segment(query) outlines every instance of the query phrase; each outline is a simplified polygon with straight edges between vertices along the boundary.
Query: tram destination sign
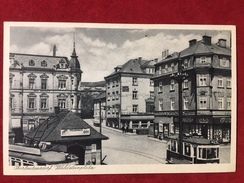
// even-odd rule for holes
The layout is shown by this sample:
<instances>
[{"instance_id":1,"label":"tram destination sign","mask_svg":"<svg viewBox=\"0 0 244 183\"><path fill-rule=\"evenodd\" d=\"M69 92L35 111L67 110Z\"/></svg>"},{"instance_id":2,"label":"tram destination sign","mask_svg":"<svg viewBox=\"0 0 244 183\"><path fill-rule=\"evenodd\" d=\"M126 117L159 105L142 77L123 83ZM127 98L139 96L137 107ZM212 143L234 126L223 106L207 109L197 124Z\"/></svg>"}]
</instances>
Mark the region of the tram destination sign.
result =
<instances>
[{"instance_id":1,"label":"tram destination sign","mask_svg":"<svg viewBox=\"0 0 244 183\"><path fill-rule=\"evenodd\" d=\"M81 136L89 136L90 134L90 129L88 128L86 129L62 129L61 132L61 137L66 137Z\"/></svg>"}]
</instances>

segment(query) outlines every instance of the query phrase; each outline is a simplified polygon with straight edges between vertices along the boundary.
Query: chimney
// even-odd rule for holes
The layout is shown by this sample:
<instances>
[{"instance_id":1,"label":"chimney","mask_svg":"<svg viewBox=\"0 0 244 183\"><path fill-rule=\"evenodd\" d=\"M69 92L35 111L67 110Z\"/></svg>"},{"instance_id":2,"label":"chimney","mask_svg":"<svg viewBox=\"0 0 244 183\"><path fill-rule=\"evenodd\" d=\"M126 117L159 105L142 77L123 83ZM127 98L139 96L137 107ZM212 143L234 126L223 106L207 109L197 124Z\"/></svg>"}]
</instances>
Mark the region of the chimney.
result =
<instances>
[{"instance_id":1,"label":"chimney","mask_svg":"<svg viewBox=\"0 0 244 183\"><path fill-rule=\"evenodd\" d=\"M158 58L156 58L153 60L157 63L158 62Z\"/></svg>"},{"instance_id":2,"label":"chimney","mask_svg":"<svg viewBox=\"0 0 244 183\"><path fill-rule=\"evenodd\" d=\"M139 59L140 62L142 59L142 57L137 58Z\"/></svg>"},{"instance_id":3,"label":"chimney","mask_svg":"<svg viewBox=\"0 0 244 183\"><path fill-rule=\"evenodd\" d=\"M196 39L193 39L189 41L189 47L194 46L192 45L196 44L197 39L196 41Z\"/></svg>"},{"instance_id":4,"label":"chimney","mask_svg":"<svg viewBox=\"0 0 244 183\"><path fill-rule=\"evenodd\" d=\"M222 47L226 48L226 39L219 39L219 41L218 42L220 47Z\"/></svg>"},{"instance_id":5,"label":"chimney","mask_svg":"<svg viewBox=\"0 0 244 183\"><path fill-rule=\"evenodd\" d=\"M53 56L57 56L56 55L57 48L55 44L54 43L53 50Z\"/></svg>"},{"instance_id":6,"label":"chimney","mask_svg":"<svg viewBox=\"0 0 244 183\"><path fill-rule=\"evenodd\" d=\"M207 45L211 45L211 37L209 36L204 35L203 38L203 43Z\"/></svg>"},{"instance_id":7,"label":"chimney","mask_svg":"<svg viewBox=\"0 0 244 183\"><path fill-rule=\"evenodd\" d=\"M170 50L166 49L162 52L162 58L164 58L168 56L169 55L169 51Z\"/></svg>"},{"instance_id":8,"label":"chimney","mask_svg":"<svg viewBox=\"0 0 244 183\"><path fill-rule=\"evenodd\" d=\"M60 110L60 107L56 106L54 107L54 111L56 115L59 114Z\"/></svg>"}]
</instances>

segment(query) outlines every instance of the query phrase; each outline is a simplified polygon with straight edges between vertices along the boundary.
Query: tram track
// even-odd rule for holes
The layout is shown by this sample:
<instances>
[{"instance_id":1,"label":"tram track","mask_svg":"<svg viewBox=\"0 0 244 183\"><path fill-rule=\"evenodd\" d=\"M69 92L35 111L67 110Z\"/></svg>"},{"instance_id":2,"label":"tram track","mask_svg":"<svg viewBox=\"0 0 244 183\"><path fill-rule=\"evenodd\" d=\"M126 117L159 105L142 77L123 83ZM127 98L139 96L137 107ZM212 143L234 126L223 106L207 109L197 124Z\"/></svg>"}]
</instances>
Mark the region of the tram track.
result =
<instances>
[{"instance_id":1,"label":"tram track","mask_svg":"<svg viewBox=\"0 0 244 183\"><path fill-rule=\"evenodd\" d=\"M116 147L112 147L104 146L104 148L112 150L120 151L129 153L137 155L151 159L152 159L157 162L164 164L167 162L161 158L162 157L157 156L147 153L146 153L139 151L129 149Z\"/></svg>"}]
</instances>

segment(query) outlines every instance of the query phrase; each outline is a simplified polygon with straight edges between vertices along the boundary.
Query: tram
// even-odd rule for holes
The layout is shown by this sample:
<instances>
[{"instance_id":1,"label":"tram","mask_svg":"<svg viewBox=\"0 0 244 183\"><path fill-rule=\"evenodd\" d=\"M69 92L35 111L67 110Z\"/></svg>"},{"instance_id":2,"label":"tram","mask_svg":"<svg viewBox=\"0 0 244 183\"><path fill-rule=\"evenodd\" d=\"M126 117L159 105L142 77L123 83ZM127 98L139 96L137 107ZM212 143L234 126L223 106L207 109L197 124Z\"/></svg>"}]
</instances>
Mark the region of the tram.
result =
<instances>
[{"instance_id":1,"label":"tram","mask_svg":"<svg viewBox=\"0 0 244 183\"><path fill-rule=\"evenodd\" d=\"M178 135L174 135L169 137L168 146L167 145L166 161L170 164L202 164L215 163L219 163L220 160L219 155L219 150L220 146L219 144L212 141L204 138L200 136L195 136L183 137L182 144L182 156L180 156L179 147L179 139Z\"/></svg>"},{"instance_id":2,"label":"tram","mask_svg":"<svg viewBox=\"0 0 244 183\"><path fill-rule=\"evenodd\" d=\"M24 146L22 145L16 145L10 144L9 147L9 165L12 166L44 166L51 165L66 164L70 164L74 165L78 164L78 157L72 154L70 154L62 152L43 150L38 148Z\"/></svg>"}]
</instances>

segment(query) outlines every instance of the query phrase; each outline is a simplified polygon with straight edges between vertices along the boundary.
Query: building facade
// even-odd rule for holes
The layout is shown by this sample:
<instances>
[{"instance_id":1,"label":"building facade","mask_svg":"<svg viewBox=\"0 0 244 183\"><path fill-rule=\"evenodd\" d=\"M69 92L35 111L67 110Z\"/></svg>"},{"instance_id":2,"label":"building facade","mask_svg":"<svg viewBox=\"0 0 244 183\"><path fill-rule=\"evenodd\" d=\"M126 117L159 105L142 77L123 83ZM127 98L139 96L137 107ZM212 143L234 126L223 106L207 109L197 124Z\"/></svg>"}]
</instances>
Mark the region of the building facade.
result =
<instances>
[{"instance_id":1,"label":"building facade","mask_svg":"<svg viewBox=\"0 0 244 183\"><path fill-rule=\"evenodd\" d=\"M144 128L148 128L153 121L153 111L151 105L153 98L153 83L150 79L154 73L154 65L158 60L144 60L140 57L137 59L132 59L127 62L123 65L115 67L115 71L111 74L105 78L106 84L106 107L107 125L115 128L119 128L126 127L130 129Z\"/></svg>"},{"instance_id":2,"label":"building facade","mask_svg":"<svg viewBox=\"0 0 244 183\"><path fill-rule=\"evenodd\" d=\"M187 135L196 134L201 135L205 138L218 141L219 142L230 142L231 122L231 49L226 46L226 40L220 38L217 44L212 44L211 37L205 35L199 42L195 39L189 41L189 47L180 52L169 55L164 59L156 64L155 67L156 72L154 77L151 79L154 81L155 103L155 134L156 136L160 135L167 136L173 133L179 133L179 101L180 99L182 103L182 111L183 133ZM179 90L177 75L179 72L180 67L183 75L181 86L182 90L180 91ZM183 97L179 98L179 91Z\"/></svg>"},{"instance_id":3,"label":"building facade","mask_svg":"<svg viewBox=\"0 0 244 183\"><path fill-rule=\"evenodd\" d=\"M12 128L15 129L21 128L25 133L34 128L44 121L50 114L54 112L54 107L58 106L62 109L68 109L74 112L78 113L80 112L81 100L79 87L82 73L75 49L75 44L74 46L70 61L67 57L56 56L56 52L53 56L43 55L34 55L28 54L10 53L9 81L11 117L12 123Z\"/></svg>"},{"instance_id":4,"label":"building facade","mask_svg":"<svg viewBox=\"0 0 244 183\"><path fill-rule=\"evenodd\" d=\"M93 115L94 120L94 124L99 124L100 122L100 116L101 118L101 122L106 122L106 91L101 92L93 101L95 102L93 102L94 106L93 109L94 107L94 117Z\"/></svg>"}]
</instances>

